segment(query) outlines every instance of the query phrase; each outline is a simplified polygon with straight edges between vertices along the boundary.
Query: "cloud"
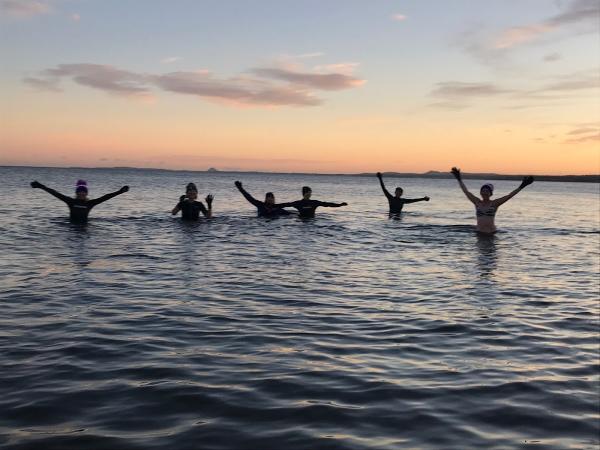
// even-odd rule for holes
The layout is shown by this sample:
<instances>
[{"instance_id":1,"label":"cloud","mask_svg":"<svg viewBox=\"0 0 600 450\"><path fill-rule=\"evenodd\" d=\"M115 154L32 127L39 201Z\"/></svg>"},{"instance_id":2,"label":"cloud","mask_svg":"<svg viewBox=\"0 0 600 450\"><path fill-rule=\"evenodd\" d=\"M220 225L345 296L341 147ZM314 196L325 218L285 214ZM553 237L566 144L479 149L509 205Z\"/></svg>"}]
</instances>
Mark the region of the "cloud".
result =
<instances>
[{"instance_id":1,"label":"cloud","mask_svg":"<svg viewBox=\"0 0 600 450\"><path fill-rule=\"evenodd\" d=\"M578 128L576 129L571 131L566 134L571 135L578 135L582 134L595 133L599 132L600 131L596 128Z\"/></svg>"},{"instance_id":2,"label":"cloud","mask_svg":"<svg viewBox=\"0 0 600 450\"><path fill-rule=\"evenodd\" d=\"M310 87L322 90L341 90L359 86L365 83L365 81L346 74L338 73L316 73L300 72L277 68L254 68L253 73L265 78L271 78L289 82L297 85Z\"/></svg>"},{"instance_id":3,"label":"cloud","mask_svg":"<svg viewBox=\"0 0 600 450\"><path fill-rule=\"evenodd\" d=\"M600 16L600 3L596 0L570 0L559 13L537 22L510 27L499 31L490 31L480 26L464 32L459 35L456 40L457 44L473 56L485 63L491 63L503 58L512 50L538 41L547 36L566 36L576 33L597 33ZM546 59L550 61L554 59Z\"/></svg>"},{"instance_id":4,"label":"cloud","mask_svg":"<svg viewBox=\"0 0 600 450\"><path fill-rule=\"evenodd\" d=\"M29 17L49 13L51 10L50 6L46 1L23 0L0 0L0 12L1 12L10 16L19 17Z\"/></svg>"},{"instance_id":5,"label":"cloud","mask_svg":"<svg viewBox=\"0 0 600 450\"><path fill-rule=\"evenodd\" d=\"M583 136L575 138L568 139L564 142L566 143L575 143L575 144L591 142L600 142L600 132L596 132L596 133Z\"/></svg>"},{"instance_id":6,"label":"cloud","mask_svg":"<svg viewBox=\"0 0 600 450\"><path fill-rule=\"evenodd\" d=\"M431 92L431 95L445 98L486 97L512 92L510 91L499 87L491 83L472 83L451 81L453 82L441 82L436 84L437 87Z\"/></svg>"},{"instance_id":7,"label":"cloud","mask_svg":"<svg viewBox=\"0 0 600 450\"><path fill-rule=\"evenodd\" d=\"M544 56L543 59L546 62L552 62L560 60L562 57L559 53L553 52L555 53L551 53Z\"/></svg>"},{"instance_id":8,"label":"cloud","mask_svg":"<svg viewBox=\"0 0 600 450\"><path fill-rule=\"evenodd\" d=\"M77 84L106 92L113 95L143 98L151 98L151 88L158 88L164 91L196 96L208 100L238 106L261 106L265 107L284 106L315 106L324 103L316 94L317 91L330 91L354 88L366 81L344 73L334 72L298 71L266 67L253 69L249 73L230 78L217 78L207 70L170 72L165 74L140 74L116 68L112 66L95 64L61 64L56 67L42 71L37 77L28 77L23 79L24 83L41 90L60 91L61 80L68 79Z\"/></svg>"},{"instance_id":9,"label":"cloud","mask_svg":"<svg viewBox=\"0 0 600 450\"><path fill-rule=\"evenodd\" d=\"M577 144L582 143L595 142L600 141L600 127L595 125L590 126L578 127L566 133L567 138L563 143L572 144Z\"/></svg>"},{"instance_id":10,"label":"cloud","mask_svg":"<svg viewBox=\"0 0 600 450\"><path fill-rule=\"evenodd\" d=\"M183 58L176 56L170 56L172 57L167 57L162 59L161 62L163 64L170 64L181 60Z\"/></svg>"},{"instance_id":11,"label":"cloud","mask_svg":"<svg viewBox=\"0 0 600 450\"><path fill-rule=\"evenodd\" d=\"M396 21L403 21L407 19L408 17L406 15L400 14L394 14L393 16L392 14L392 19Z\"/></svg>"}]
</instances>

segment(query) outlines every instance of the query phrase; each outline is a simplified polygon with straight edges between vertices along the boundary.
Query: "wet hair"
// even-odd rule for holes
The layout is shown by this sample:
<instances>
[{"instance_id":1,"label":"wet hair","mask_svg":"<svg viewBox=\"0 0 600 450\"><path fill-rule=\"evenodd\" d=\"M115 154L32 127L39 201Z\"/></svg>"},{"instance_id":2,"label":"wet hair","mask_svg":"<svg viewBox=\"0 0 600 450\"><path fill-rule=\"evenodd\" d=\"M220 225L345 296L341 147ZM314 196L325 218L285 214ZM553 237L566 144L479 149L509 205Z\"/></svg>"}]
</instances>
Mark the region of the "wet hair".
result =
<instances>
[{"instance_id":1,"label":"wet hair","mask_svg":"<svg viewBox=\"0 0 600 450\"><path fill-rule=\"evenodd\" d=\"M272 192L268 192L265 194L265 198L272 197L274 198L274 194Z\"/></svg>"},{"instance_id":2,"label":"wet hair","mask_svg":"<svg viewBox=\"0 0 600 450\"><path fill-rule=\"evenodd\" d=\"M396 191L399 190L403 192L403 188L399 187L396 187Z\"/></svg>"},{"instance_id":3,"label":"wet hair","mask_svg":"<svg viewBox=\"0 0 600 450\"><path fill-rule=\"evenodd\" d=\"M486 189L490 191L490 194L493 194L494 187L493 184L489 183L488 183L481 185L480 191L484 189Z\"/></svg>"},{"instance_id":4,"label":"wet hair","mask_svg":"<svg viewBox=\"0 0 600 450\"><path fill-rule=\"evenodd\" d=\"M75 191L76 193L83 192L87 194L88 192L87 182L84 180L80 180L82 179L78 180L77 179Z\"/></svg>"},{"instance_id":5,"label":"wet hair","mask_svg":"<svg viewBox=\"0 0 600 450\"><path fill-rule=\"evenodd\" d=\"M190 182L190 183L187 184L186 188L186 192L195 191L197 194L198 190L195 184Z\"/></svg>"},{"instance_id":6,"label":"wet hair","mask_svg":"<svg viewBox=\"0 0 600 450\"><path fill-rule=\"evenodd\" d=\"M304 195L309 192L312 192L312 189L308 186L303 186L302 189L302 194Z\"/></svg>"}]
</instances>

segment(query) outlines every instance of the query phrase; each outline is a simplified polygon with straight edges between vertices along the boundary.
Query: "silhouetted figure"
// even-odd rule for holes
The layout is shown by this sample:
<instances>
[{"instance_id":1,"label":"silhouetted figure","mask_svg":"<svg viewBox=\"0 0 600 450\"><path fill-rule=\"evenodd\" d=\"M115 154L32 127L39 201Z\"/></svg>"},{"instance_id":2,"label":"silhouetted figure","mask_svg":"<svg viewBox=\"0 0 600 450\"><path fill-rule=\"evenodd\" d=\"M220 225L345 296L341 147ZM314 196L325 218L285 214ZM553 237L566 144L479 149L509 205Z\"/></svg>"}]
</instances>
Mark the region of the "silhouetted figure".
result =
<instances>
[{"instance_id":1,"label":"silhouetted figure","mask_svg":"<svg viewBox=\"0 0 600 450\"><path fill-rule=\"evenodd\" d=\"M54 190L36 181L30 182L31 188L41 189L66 203L69 208L71 222L76 223L83 223L87 222L89 213L93 207L129 190L129 186L124 186L116 192L110 193L96 199L91 200L87 198L88 194L88 190L87 183L83 180L78 180L76 185L75 198L69 197Z\"/></svg>"},{"instance_id":2,"label":"silhouetted figure","mask_svg":"<svg viewBox=\"0 0 600 450\"><path fill-rule=\"evenodd\" d=\"M198 196L198 191L196 185L193 183L189 183L186 187L186 194L181 196L177 205L173 209L171 213L175 216L180 210L182 213L182 220L191 221L199 220L200 211L206 218L212 218L212 207L213 197L210 193L205 199L208 207L207 209L202 202L196 200Z\"/></svg>"},{"instance_id":3,"label":"silhouetted figure","mask_svg":"<svg viewBox=\"0 0 600 450\"><path fill-rule=\"evenodd\" d=\"M466 196L475 206L477 218L477 231L483 233L490 234L496 231L494 220L497 210L500 206L513 197L525 187L533 183L534 179L532 176L526 176L519 187L507 195L495 200L489 199L493 194L494 187L491 183L487 183L481 186L480 191L481 199L469 192L462 180L460 169L453 167L451 172L457 180L462 190Z\"/></svg>"},{"instance_id":4,"label":"silhouetted figure","mask_svg":"<svg viewBox=\"0 0 600 450\"><path fill-rule=\"evenodd\" d=\"M316 208L320 206L325 207L336 207L347 206L347 202L339 203L324 202L316 200L311 200L312 191L310 187L304 186L302 189L303 199L297 201L279 204L278 206L282 208L287 207L293 207L297 209L301 218L310 218L314 217Z\"/></svg>"},{"instance_id":5,"label":"silhouetted figure","mask_svg":"<svg viewBox=\"0 0 600 450\"><path fill-rule=\"evenodd\" d=\"M410 199L402 198L403 190L402 188L398 187L395 190L395 194L393 197L391 194L386 188L383 181L381 172L377 172L377 176L379 180L382 189L388 201L389 205L389 214L397 214L401 213L404 205L405 204L413 203L423 201L428 201L431 199L427 196L420 198Z\"/></svg>"},{"instance_id":6,"label":"silhouetted figure","mask_svg":"<svg viewBox=\"0 0 600 450\"><path fill-rule=\"evenodd\" d=\"M259 217L274 217L291 214L290 212L282 208L275 203L275 195L271 192L267 192L265 195L265 201L263 202L256 199L247 192L243 187L241 181L235 181L235 185L245 198L246 200L257 208L257 213Z\"/></svg>"}]
</instances>

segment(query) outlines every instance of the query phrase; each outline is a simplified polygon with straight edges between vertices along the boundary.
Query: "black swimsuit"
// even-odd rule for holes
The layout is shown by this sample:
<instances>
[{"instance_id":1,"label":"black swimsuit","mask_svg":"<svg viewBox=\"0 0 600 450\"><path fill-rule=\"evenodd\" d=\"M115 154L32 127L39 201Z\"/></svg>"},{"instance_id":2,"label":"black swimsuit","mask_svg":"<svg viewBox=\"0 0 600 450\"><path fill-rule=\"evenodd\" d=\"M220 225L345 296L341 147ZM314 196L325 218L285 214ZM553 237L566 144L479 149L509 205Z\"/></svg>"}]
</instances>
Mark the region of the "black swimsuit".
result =
<instances>
[{"instance_id":1,"label":"black swimsuit","mask_svg":"<svg viewBox=\"0 0 600 450\"><path fill-rule=\"evenodd\" d=\"M257 200L253 197L242 187L238 185L238 188L242 194L246 199L249 202L257 208L257 212L259 217L274 217L282 215L287 215L292 214L288 211L287 211L276 204L268 205L264 202Z\"/></svg>"},{"instance_id":2,"label":"black swimsuit","mask_svg":"<svg viewBox=\"0 0 600 450\"><path fill-rule=\"evenodd\" d=\"M315 216L315 212L316 208L320 206L327 207L339 207L343 205L341 204L328 202L324 202L316 200L307 200L304 199L293 202L279 204L280 207L287 207L287 206L296 208L299 212L299 216L303 218L311 218Z\"/></svg>"},{"instance_id":3,"label":"black swimsuit","mask_svg":"<svg viewBox=\"0 0 600 450\"><path fill-rule=\"evenodd\" d=\"M199 215L201 211L205 217L209 214L202 202L188 200L185 195L180 197L180 200L177 206L182 211L182 220L190 220L192 221L199 220Z\"/></svg>"}]
</instances>

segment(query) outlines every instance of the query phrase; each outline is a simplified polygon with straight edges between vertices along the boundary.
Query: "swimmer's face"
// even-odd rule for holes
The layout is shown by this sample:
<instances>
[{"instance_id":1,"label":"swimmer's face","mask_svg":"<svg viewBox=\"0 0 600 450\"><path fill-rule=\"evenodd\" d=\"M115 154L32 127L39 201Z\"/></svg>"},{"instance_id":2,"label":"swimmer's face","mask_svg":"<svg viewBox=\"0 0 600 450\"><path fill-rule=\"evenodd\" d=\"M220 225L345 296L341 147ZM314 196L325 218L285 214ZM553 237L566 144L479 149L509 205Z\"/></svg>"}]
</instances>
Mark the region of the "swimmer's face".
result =
<instances>
[{"instance_id":1,"label":"swimmer's face","mask_svg":"<svg viewBox=\"0 0 600 450\"><path fill-rule=\"evenodd\" d=\"M83 191L77 191L76 194L76 199L79 200L87 200L87 192Z\"/></svg>"},{"instance_id":2,"label":"swimmer's face","mask_svg":"<svg viewBox=\"0 0 600 450\"><path fill-rule=\"evenodd\" d=\"M482 187L484 188L481 188L480 193L483 199L485 200L489 199L492 195L492 193L490 189L486 187Z\"/></svg>"},{"instance_id":3,"label":"swimmer's face","mask_svg":"<svg viewBox=\"0 0 600 450\"><path fill-rule=\"evenodd\" d=\"M311 195L312 195L312 191L309 189L310 190L305 190L303 193L303 198L306 200L310 199Z\"/></svg>"},{"instance_id":4,"label":"swimmer's face","mask_svg":"<svg viewBox=\"0 0 600 450\"><path fill-rule=\"evenodd\" d=\"M196 200L198 195L198 193L197 191L189 190L186 192L186 196L191 200Z\"/></svg>"},{"instance_id":5,"label":"swimmer's face","mask_svg":"<svg viewBox=\"0 0 600 450\"><path fill-rule=\"evenodd\" d=\"M267 194L265 197L265 203L268 205L274 205L275 203L275 198L273 194Z\"/></svg>"},{"instance_id":6,"label":"swimmer's face","mask_svg":"<svg viewBox=\"0 0 600 450\"><path fill-rule=\"evenodd\" d=\"M403 193L403 189L399 187L397 187L395 191L395 196L399 198L400 197L401 197Z\"/></svg>"}]
</instances>

